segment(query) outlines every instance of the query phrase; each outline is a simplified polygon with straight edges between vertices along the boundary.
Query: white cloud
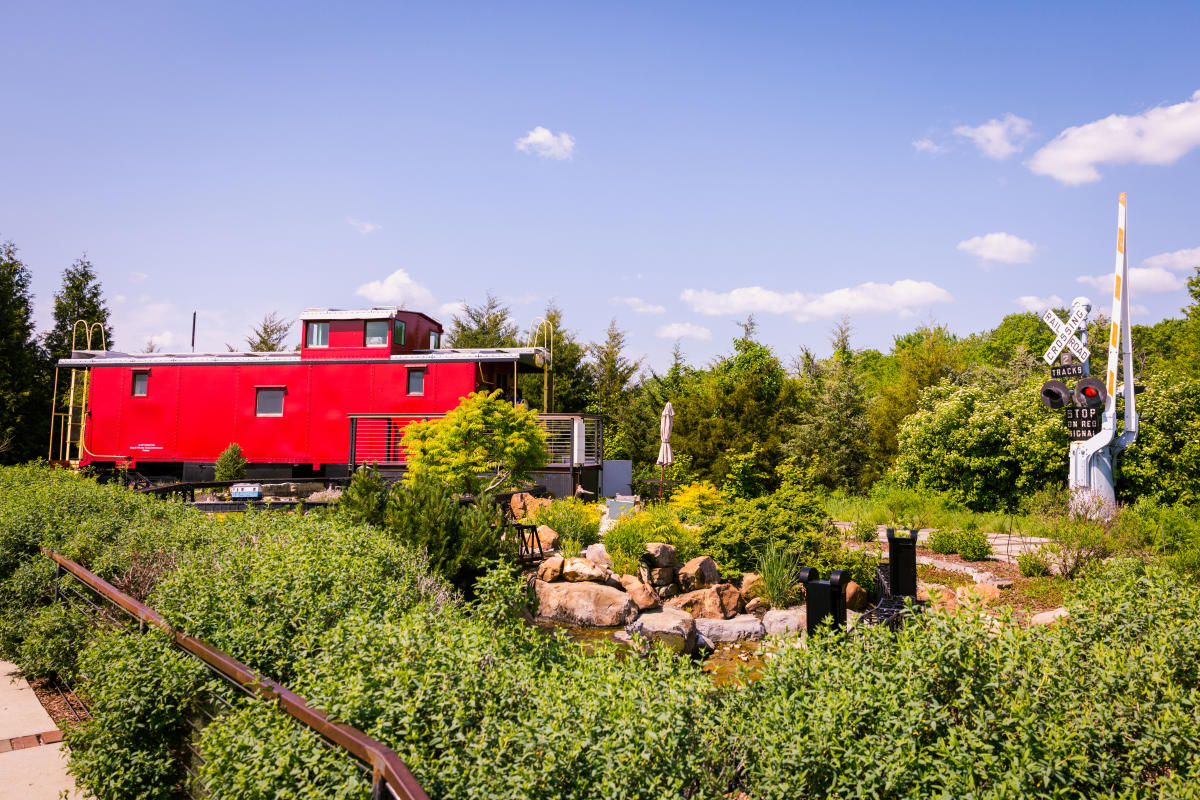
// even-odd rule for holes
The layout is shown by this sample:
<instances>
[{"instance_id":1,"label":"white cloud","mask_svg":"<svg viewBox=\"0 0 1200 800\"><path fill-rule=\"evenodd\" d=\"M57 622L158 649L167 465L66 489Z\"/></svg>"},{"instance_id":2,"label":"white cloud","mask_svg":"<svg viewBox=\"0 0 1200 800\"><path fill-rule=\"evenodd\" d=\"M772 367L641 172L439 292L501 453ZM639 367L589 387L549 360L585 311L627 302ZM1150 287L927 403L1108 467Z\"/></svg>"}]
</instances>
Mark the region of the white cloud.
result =
<instances>
[{"instance_id":1,"label":"white cloud","mask_svg":"<svg viewBox=\"0 0 1200 800\"><path fill-rule=\"evenodd\" d=\"M1030 132L1031 121L1007 112L1002 118L990 120L978 126L956 126L954 133L972 140L978 149L987 157L998 160L1005 159L1021 149Z\"/></svg>"},{"instance_id":2,"label":"white cloud","mask_svg":"<svg viewBox=\"0 0 1200 800\"><path fill-rule=\"evenodd\" d=\"M799 322L856 313L896 313L907 315L934 304L950 302L953 298L946 290L930 282L905 279L889 284L869 282L820 294L797 292L782 293L760 287L745 287L722 293L708 290L685 289L680 297L696 312L712 315L768 313L788 315Z\"/></svg>"},{"instance_id":3,"label":"white cloud","mask_svg":"<svg viewBox=\"0 0 1200 800\"><path fill-rule=\"evenodd\" d=\"M625 305L637 313L662 313L666 311L665 306L649 303L643 300L639 297L616 297L611 298L612 302Z\"/></svg>"},{"instance_id":4,"label":"white cloud","mask_svg":"<svg viewBox=\"0 0 1200 800\"><path fill-rule=\"evenodd\" d=\"M140 283L144 281L149 277L149 273L141 272L140 271L131 273L130 277L133 283Z\"/></svg>"},{"instance_id":5,"label":"white cloud","mask_svg":"<svg viewBox=\"0 0 1200 800\"><path fill-rule=\"evenodd\" d=\"M1200 144L1200 91L1195 91L1190 100L1170 106L1160 106L1138 115L1111 115L1103 119L1065 129L1056 138L1036 152L1027 164L1034 173L1049 176L1065 184L1074 185L1097 181L1101 177L1096 165L1131 163L1158 165L1171 164Z\"/></svg>"},{"instance_id":6,"label":"white cloud","mask_svg":"<svg viewBox=\"0 0 1200 800\"><path fill-rule=\"evenodd\" d=\"M1007 263L1030 263L1037 247L1033 243L1011 234L1000 232L996 232L980 236L976 236L958 243L957 249L971 254L983 260Z\"/></svg>"},{"instance_id":7,"label":"white cloud","mask_svg":"<svg viewBox=\"0 0 1200 800\"><path fill-rule=\"evenodd\" d=\"M515 141L515 146L518 151L556 160L568 160L572 158L575 140L570 134L563 132L556 135L546 128L540 125L531 130L523 137Z\"/></svg>"},{"instance_id":8,"label":"white cloud","mask_svg":"<svg viewBox=\"0 0 1200 800\"><path fill-rule=\"evenodd\" d=\"M355 290L356 294L372 302L402 305L413 310L420 310L431 307L434 302L432 292L414 281L404 269L398 269L382 280L372 281L362 285Z\"/></svg>"},{"instance_id":9,"label":"white cloud","mask_svg":"<svg viewBox=\"0 0 1200 800\"><path fill-rule=\"evenodd\" d=\"M1157 293L1174 291L1183 288L1186 284L1186 278L1161 267L1130 267L1128 277L1128 289L1136 293ZM1113 272L1103 274L1078 276L1077 282L1091 285L1111 295L1113 288Z\"/></svg>"},{"instance_id":10,"label":"white cloud","mask_svg":"<svg viewBox=\"0 0 1200 800\"><path fill-rule=\"evenodd\" d=\"M453 317L462 315L466 307L466 303L462 301L445 302L438 307L438 320L444 324L448 324Z\"/></svg>"},{"instance_id":11,"label":"white cloud","mask_svg":"<svg viewBox=\"0 0 1200 800\"><path fill-rule=\"evenodd\" d=\"M147 343L153 343L159 349L167 352L175 340L174 332L168 331L163 331L147 337Z\"/></svg>"},{"instance_id":12,"label":"white cloud","mask_svg":"<svg viewBox=\"0 0 1200 800\"><path fill-rule=\"evenodd\" d=\"M1052 295L1045 298L1034 296L1022 296L1014 300L1016 304L1026 311L1035 312L1039 312L1049 308L1058 308L1063 307L1063 302L1062 298L1056 295Z\"/></svg>"},{"instance_id":13,"label":"white cloud","mask_svg":"<svg viewBox=\"0 0 1200 800\"><path fill-rule=\"evenodd\" d=\"M946 147L937 144L927 137L912 142L912 146L917 152L928 153L934 155L939 154L946 151Z\"/></svg>"},{"instance_id":14,"label":"white cloud","mask_svg":"<svg viewBox=\"0 0 1200 800\"><path fill-rule=\"evenodd\" d=\"M365 221L361 221L351 217L347 217L347 222L357 231L361 234L369 234L380 230L382 226L373 222Z\"/></svg>"},{"instance_id":15,"label":"white cloud","mask_svg":"<svg viewBox=\"0 0 1200 800\"><path fill-rule=\"evenodd\" d=\"M711 331L704 327L690 323L672 323L658 327L656 337L668 339L677 339L690 338L702 340L711 340Z\"/></svg>"},{"instance_id":16,"label":"white cloud","mask_svg":"<svg viewBox=\"0 0 1200 800\"><path fill-rule=\"evenodd\" d=\"M1200 265L1200 247L1185 249L1156 255L1144 260L1143 266L1169 269L1179 271L1187 271Z\"/></svg>"}]
</instances>

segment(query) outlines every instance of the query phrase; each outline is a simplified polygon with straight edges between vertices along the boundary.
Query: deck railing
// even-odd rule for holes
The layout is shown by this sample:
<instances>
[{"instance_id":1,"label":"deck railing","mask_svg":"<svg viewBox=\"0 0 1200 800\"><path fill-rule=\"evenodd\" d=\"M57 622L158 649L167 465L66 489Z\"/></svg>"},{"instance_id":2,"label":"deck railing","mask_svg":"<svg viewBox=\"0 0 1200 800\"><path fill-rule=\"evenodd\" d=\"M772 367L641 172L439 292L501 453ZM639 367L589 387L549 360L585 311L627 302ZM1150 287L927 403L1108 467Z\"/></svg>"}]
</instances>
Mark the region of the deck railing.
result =
<instances>
[{"instance_id":1,"label":"deck railing","mask_svg":"<svg viewBox=\"0 0 1200 800\"><path fill-rule=\"evenodd\" d=\"M44 547L42 552L58 565L58 578L65 572L101 600L126 613L141 626L150 625L164 631L179 648L196 658L222 679L250 695L277 701L282 711L319 735L330 745L343 751L372 771L372 800L387 796L400 800L430 800L404 763L394 751L354 727L331 721L324 712L311 706L301 697L282 685L254 671L248 666L209 644L175 629L156 611L117 589L82 566ZM55 598L63 594L56 577ZM96 604L86 598L81 598L98 611Z\"/></svg>"},{"instance_id":2,"label":"deck railing","mask_svg":"<svg viewBox=\"0 0 1200 800\"><path fill-rule=\"evenodd\" d=\"M350 414L349 466L352 470L362 464L373 464L386 467L402 467L408 464L408 456L403 443L404 429L413 422L442 418L445 414ZM546 433L551 458L546 467L601 466L603 457L603 426L599 416L580 414L539 414L539 423Z\"/></svg>"}]
</instances>

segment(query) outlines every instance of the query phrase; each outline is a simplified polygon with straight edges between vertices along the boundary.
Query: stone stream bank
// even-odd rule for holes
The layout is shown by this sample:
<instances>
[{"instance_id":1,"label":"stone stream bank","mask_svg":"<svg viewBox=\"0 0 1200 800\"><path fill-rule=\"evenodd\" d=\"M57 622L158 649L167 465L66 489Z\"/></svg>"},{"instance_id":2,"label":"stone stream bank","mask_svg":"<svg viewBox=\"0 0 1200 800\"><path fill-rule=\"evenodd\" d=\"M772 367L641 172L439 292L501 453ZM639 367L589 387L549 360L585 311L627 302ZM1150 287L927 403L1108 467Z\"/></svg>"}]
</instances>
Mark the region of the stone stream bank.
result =
<instances>
[{"instance_id":1,"label":"stone stream bank","mask_svg":"<svg viewBox=\"0 0 1200 800\"><path fill-rule=\"evenodd\" d=\"M647 640L662 643L680 653L691 653L698 647L712 650L723 644L760 640L767 636L799 635L806 629L806 612L803 606L773 610L761 595L762 581L756 573L744 573L737 583L721 582L718 565L709 556L700 556L680 565L674 546L663 543L646 543L637 575L617 574L603 544L590 545L579 557L551 556L541 563L534 581L539 617L558 623L589 628L625 628L618 640L635 633ZM867 597L864 590L852 581L847 590L848 607L856 611L866 607Z\"/></svg>"}]
</instances>

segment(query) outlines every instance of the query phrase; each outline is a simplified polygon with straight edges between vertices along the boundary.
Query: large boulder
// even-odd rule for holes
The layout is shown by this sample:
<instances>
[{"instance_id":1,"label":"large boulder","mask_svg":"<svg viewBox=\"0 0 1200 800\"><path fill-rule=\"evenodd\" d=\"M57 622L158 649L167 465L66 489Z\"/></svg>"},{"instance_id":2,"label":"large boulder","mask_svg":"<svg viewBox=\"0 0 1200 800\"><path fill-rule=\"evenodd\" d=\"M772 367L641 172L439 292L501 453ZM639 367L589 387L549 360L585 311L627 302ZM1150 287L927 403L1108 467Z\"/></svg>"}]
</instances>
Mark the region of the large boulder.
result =
<instances>
[{"instance_id":1,"label":"large boulder","mask_svg":"<svg viewBox=\"0 0 1200 800\"><path fill-rule=\"evenodd\" d=\"M551 582L556 580L561 577L564 563L564 559L560 556L555 555L548 558L542 562L538 569L537 576L541 581Z\"/></svg>"},{"instance_id":2,"label":"large boulder","mask_svg":"<svg viewBox=\"0 0 1200 800\"><path fill-rule=\"evenodd\" d=\"M677 609L667 607L654 611L648 611L638 616L626 629L630 633L638 633L650 641L661 643L678 653L691 653L696 647L696 627L695 622L690 615Z\"/></svg>"},{"instance_id":3,"label":"large boulder","mask_svg":"<svg viewBox=\"0 0 1200 800\"><path fill-rule=\"evenodd\" d=\"M680 590L678 584L672 583L661 586L651 586L652 589L660 599L667 600L675 597L680 594Z\"/></svg>"},{"instance_id":4,"label":"large boulder","mask_svg":"<svg viewBox=\"0 0 1200 800\"><path fill-rule=\"evenodd\" d=\"M1069 616L1069 611L1064 607L1059 607L1034 615L1030 620L1030 624L1035 625L1049 625L1059 620Z\"/></svg>"},{"instance_id":5,"label":"large boulder","mask_svg":"<svg viewBox=\"0 0 1200 800\"><path fill-rule=\"evenodd\" d=\"M561 574L567 581L578 582L584 582L591 581L603 583L608 577L610 571L586 558L575 557L565 559Z\"/></svg>"},{"instance_id":6,"label":"large boulder","mask_svg":"<svg viewBox=\"0 0 1200 800\"><path fill-rule=\"evenodd\" d=\"M743 605L746 613L756 614L769 610L770 604L761 597L753 597Z\"/></svg>"},{"instance_id":7,"label":"large boulder","mask_svg":"<svg viewBox=\"0 0 1200 800\"><path fill-rule=\"evenodd\" d=\"M699 645L712 650L715 645L746 640L756 640L764 637L765 631L763 624L757 617L751 614L741 614L728 619L714 619L700 618L695 621Z\"/></svg>"},{"instance_id":8,"label":"large boulder","mask_svg":"<svg viewBox=\"0 0 1200 800\"><path fill-rule=\"evenodd\" d=\"M651 588L640 582L632 585L626 585L625 589L640 611L645 611L655 609L661 607L662 603L660 598Z\"/></svg>"},{"instance_id":9,"label":"large boulder","mask_svg":"<svg viewBox=\"0 0 1200 800\"><path fill-rule=\"evenodd\" d=\"M762 621L765 633L769 636L795 636L805 633L807 616L805 608L792 608L788 609L776 609L766 612Z\"/></svg>"},{"instance_id":10,"label":"large boulder","mask_svg":"<svg viewBox=\"0 0 1200 800\"><path fill-rule=\"evenodd\" d=\"M593 627L609 627L627 625L638 616L636 606L628 594L617 589L592 582L564 582L550 583L538 580L535 584L539 616L563 623Z\"/></svg>"},{"instance_id":11,"label":"large boulder","mask_svg":"<svg viewBox=\"0 0 1200 800\"><path fill-rule=\"evenodd\" d=\"M585 558L601 566L612 568L613 563L607 552L605 546L601 543L597 543L589 546L585 549L583 554Z\"/></svg>"},{"instance_id":12,"label":"large boulder","mask_svg":"<svg viewBox=\"0 0 1200 800\"><path fill-rule=\"evenodd\" d=\"M739 590L745 603L753 598L760 597L763 589L763 580L758 573L748 572L743 574Z\"/></svg>"},{"instance_id":13,"label":"large boulder","mask_svg":"<svg viewBox=\"0 0 1200 800\"><path fill-rule=\"evenodd\" d=\"M738 613L740 602L740 594L731 584L722 584L718 586L691 591L667 601L668 606L681 609L698 618L727 619Z\"/></svg>"},{"instance_id":14,"label":"large boulder","mask_svg":"<svg viewBox=\"0 0 1200 800\"><path fill-rule=\"evenodd\" d=\"M868 604L868 596L866 592L860 585L853 581L849 581L845 587L846 607L850 610L862 612Z\"/></svg>"},{"instance_id":15,"label":"large boulder","mask_svg":"<svg viewBox=\"0 0 1200 800\"><path fill-rule=\"evenodd\" d=\"M677 554L675 546L663 543L653 542L644 544L646 552L642 559L650 566L662 568L674 566L677 562Z\"/></svg>"},{"instance_id":16,"label":"large boulder","mask_svg":"<svg viewBox=\"0 0 1200 800\"><path fill-rule=\"evenodd\" d=\"M522 492L513 495L509 504L514 518L519 520L534 516L538 511L552 503L552 499L535 497L529 493Z\"/></svg>"},{"instance_id":17,"label":"large boulder","mask_svg":"<svg viewBox=\"0 0 1200 800\"><path fill-rule=\"evenodd\" d=\"M644 563L639 566L639 576L643 582L655 586L665 586L674 582L675 576L675 567L671 566L663 567L652 567Z\"/></svg>"},{"instance_id":18,"label":"large boulder","mask_svg":"<svg viewBox=\"0 0 1200 800\"><path fill-rule=\"evenodd\" d=\"M682 567L678 571L679 582L685 592L689 592L705 588L716 584L719 580L719 571L717 565L710 556L699 556L690 560Z\"/></svg>"},{"instance_id":19,"label":"large boulder","mask_svg":"<svg viewBox=\"0 0 1200 800\"><path fill-rule=\"evenodd\" d=\"M539 525L536 531L537 540L540 547L543 552L557 549L559 544L560 539L559 534L547 525Z\"/></svg>"}]
</instances>

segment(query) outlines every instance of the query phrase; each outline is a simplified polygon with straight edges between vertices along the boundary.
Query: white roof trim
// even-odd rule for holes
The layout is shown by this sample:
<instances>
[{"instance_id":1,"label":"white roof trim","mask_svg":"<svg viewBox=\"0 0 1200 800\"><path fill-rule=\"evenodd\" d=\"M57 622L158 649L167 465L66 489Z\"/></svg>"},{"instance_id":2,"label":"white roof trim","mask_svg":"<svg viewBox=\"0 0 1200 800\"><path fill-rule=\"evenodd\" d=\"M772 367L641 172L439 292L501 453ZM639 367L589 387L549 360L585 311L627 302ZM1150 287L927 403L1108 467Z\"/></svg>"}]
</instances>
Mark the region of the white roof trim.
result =
<instances>
[{"instance_id":1,"label":"white roof trim","mask_svg":"<svg viewBox=\"0 0 1200 800\"><path fill-rule=\"evenodd\" d=\"M391 319L400 309L396 307L378 307L380 308L343 310L339 309L307 309L298 317L302 321L355 320Z\"/></svg>"},{"instance_id":2,"label":"white roof trim","mask_svg":"<svg viewBox=\"0 0 1200 800\"><path fill-rule=\"evenodd\" d=\"M59 360L58 365L71 367L185 365L312 364L348 362L361 363L415 363L420 364L446 362L513 362L534 363L537 355L547 356L546 348L519 348L442 349L392 355L388 358L362 358L302 359L298 352L165 354L161 353L131 354L109 351L75 351L72 358Z\"/></svg>"}]
</instances>

